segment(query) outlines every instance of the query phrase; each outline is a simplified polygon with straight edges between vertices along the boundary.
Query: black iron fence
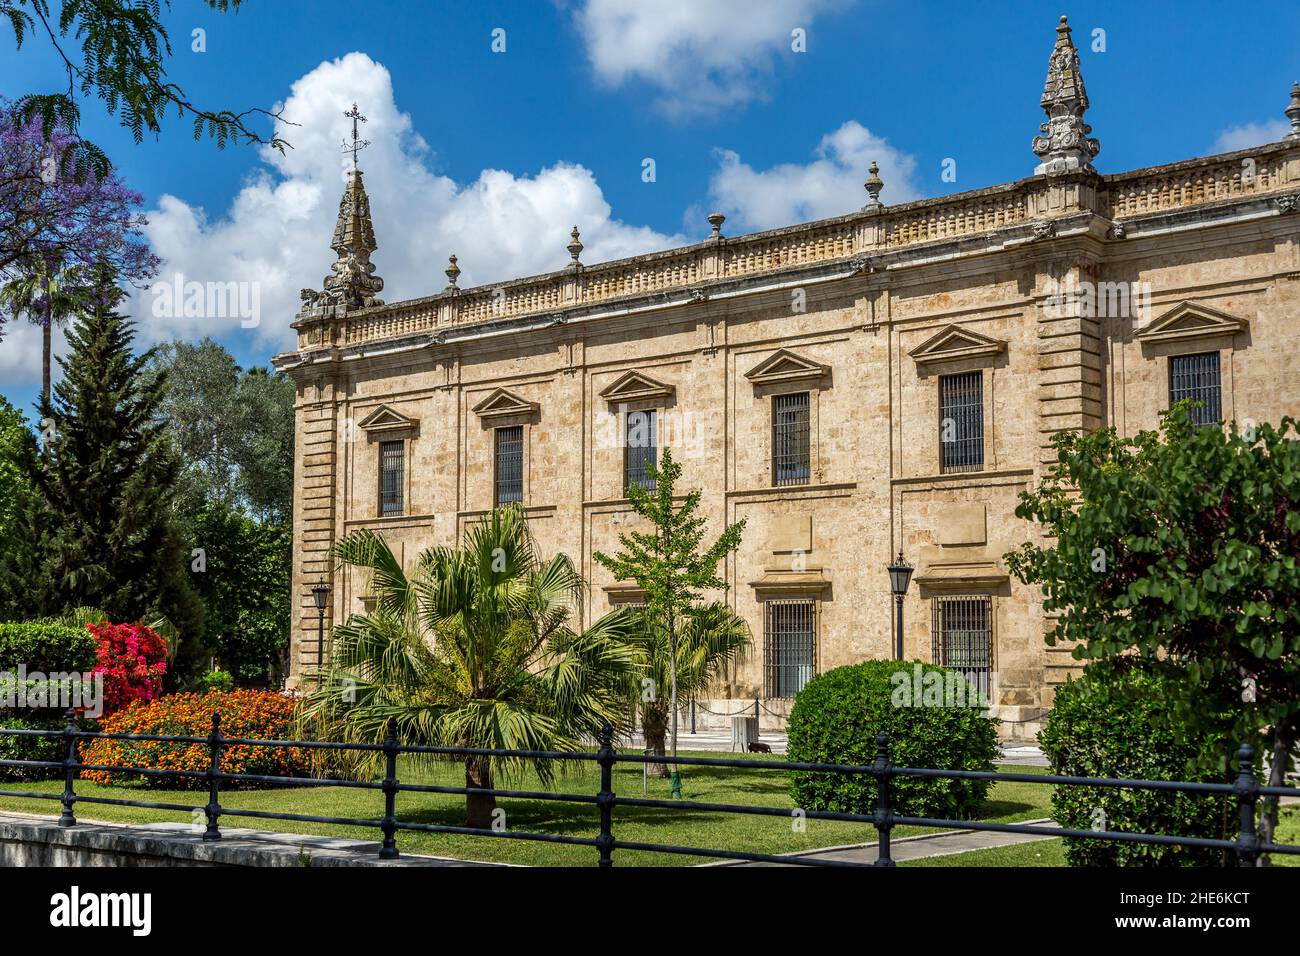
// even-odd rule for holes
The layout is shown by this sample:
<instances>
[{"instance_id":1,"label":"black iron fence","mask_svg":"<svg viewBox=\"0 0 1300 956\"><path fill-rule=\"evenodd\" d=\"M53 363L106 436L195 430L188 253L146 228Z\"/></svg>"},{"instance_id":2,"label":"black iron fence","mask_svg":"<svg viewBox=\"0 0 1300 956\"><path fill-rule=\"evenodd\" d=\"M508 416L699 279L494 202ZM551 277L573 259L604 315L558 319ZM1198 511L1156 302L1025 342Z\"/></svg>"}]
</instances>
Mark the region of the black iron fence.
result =
<instances>
[{"instance_id":1,"label":"black iron fence","mask_svg":"<svg viewBox=\"0 0 1300 956\"><path fill-rule=\"evenodd\" d=\"M221 840L220 818L237 817L371 828L381 832L380 859L398 859L398 832L445 833L583 846L597 850L599 866L611 867L615 850L656 852L708 858L812 866L892 866L890 836L897 825L940 830L955 829L1215 849L1234 854L1241 865L1252 866L1263 853L1300 855L1300 846L1264 842L1256 831L1257 804L1262 797L1300 797L1300 788L1262 786L1252 773L1254 750L1244 744L1238 751L1240 771L1234 783L1185 782L902 767L892 763L888 735L879 734L874 763L850 765L708 757L670 757L615 751L610 728L606 728L594 753L401 745L390 730L382 744L292 740L267 740L227 737L221 734L219 715L214 714L210 733L204 737L111 733L78 730L70 713L64 730L0 729L0 735L61 738L67 745L61 761L0 759L0 767L42 768L63 773L63 793L0 789L0 796L60 801L59 826L75 826L75 804L82 803L195 813L201 811L206 819L202 841ZM891 801L891 783L898 778L928 778L1161 791L1236 798L1239 826L1235 840L908 816L895 813ZM614 811L619 807L749 815L851 822L872 826L877 836L877 857L873 864L795 855L778 855L727 849L621 840L615 836ZM873 776L879 797L874 814L866 814L622 796L613 792L613 770L619 764L659 764L782 772L796 771ZM598 835L590 837L402 821L395 810L399 792L476 795L594 805L599 811ZM402 783L398 779L398 757L405 754L592 762L600 768L599 792L590 794ZM383 753L386 773L381 781L352 781L324 778L232 773L221 770L222 751L235 745ZM383 792L384 810L381 818L349 818L222 807L220 797L223 782L359 788ZM96 739L205 745L210 762L206 772L81 763L77 755L78 741ZM198 805L78 795L75 780L85 770L205 781L208 792L207 804Z\"/></svg>"}]
</instances>

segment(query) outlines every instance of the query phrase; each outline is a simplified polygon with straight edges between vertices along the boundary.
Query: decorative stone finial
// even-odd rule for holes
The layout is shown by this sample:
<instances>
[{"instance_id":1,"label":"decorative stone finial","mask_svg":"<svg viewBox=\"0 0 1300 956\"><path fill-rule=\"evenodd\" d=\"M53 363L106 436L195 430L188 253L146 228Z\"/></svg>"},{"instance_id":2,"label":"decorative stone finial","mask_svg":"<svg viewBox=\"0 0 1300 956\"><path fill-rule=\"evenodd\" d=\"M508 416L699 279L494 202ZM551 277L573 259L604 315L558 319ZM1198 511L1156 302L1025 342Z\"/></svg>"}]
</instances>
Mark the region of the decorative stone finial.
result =
<instances>
[{"instance_id":1,"label":"decorative stone finial","mask_svg":"<svg viewBox=\"0 0 1300 956\"><path fill-rule=\"evenodd\" d=\"M882 207L879 197L884 185L883 181L880 177L878 164L873 160L869 167L869 175L864 186L870 197L865 208L878 208Z\"/></svg>"},{"instance_id":2,"label":"decorative stone finial","mask_svg":"<svg viewBox=\"0 0 1300 956\"><path fill-rule=\"evenodd\" d=\"M336 252L337 258L323 284L324 294L316 298L315 305L330 301L346 309L354 309L384 304L376 295L384 287L383 279L374 275L375 267L369 258L377 248L368 202L361 171L354 168L348 172L348 181L341 199L337 221L330 247Z\"/></svg>"},{"instance_id":3,"label":"decorative stone finial","mask_svg":"<svg viewBox=\"0 0 1300 956\"><path fill-rule=\"evenodd\" d=\"M1057 175L1077 170L1092 170L1091 161L1100 151L1099 140L1087 136L1093 131L1083 118L1089 104L1081 72L1079 56L1072 42L1066 17L1061 17L1055 45L1050 57L1044 91L1039 101L1049 118L1040 127L1041 136L1034 137L1031 148L1042 160L1035 170L1036 175Z\"/></svg>"},{"instance_id":4,"label":"decorative stone finial","mask_svg":"<svg viewBox=\"0 0 1300 956\"><path fill-rule=\"evenodd\" d=\"M457 256L453 254L449 257L449 266L444 270L449 280L447 289L454 290L457 288L457 279L461 272L457 264Z\"/></svg>"},{"instance_id":5,"label":"decorative stone finial","mask_svg":"<svg viewBox=\"0 0 1300 956\"><path fill-rule=\"evenodd\" d=\"M1300 83L1293 83L1290 93L1291 97L1290 103L1285 112L1290 122L1291 131L1283 138L1288 141L1300 141Z\"/></svg>"},{"instance_id":6,"label":"decorative stone finial","mask_svg":"<svg viewBox=\"0 0 1300 956\"><path fill-rule=\"evenodd\" d=\"M580 239L580 235L577 225L574 225L571 231L571 241L567 244L567 248L571 256L572 261L571 265L575 266L580 264L579 258L584 246Z\"/></svg>"},{"instance_id":7,"label":"decorative stone finial","mask_svg":"<svg viewBox=\"0 0 1300 956\"><path fill-rule=\"evenodd\" d=\"M725 215L719 212L713 212L706 217L711 226L710 239L718 239L722 238L721 228L726 219Z\"/></svg>"}]
</instances>

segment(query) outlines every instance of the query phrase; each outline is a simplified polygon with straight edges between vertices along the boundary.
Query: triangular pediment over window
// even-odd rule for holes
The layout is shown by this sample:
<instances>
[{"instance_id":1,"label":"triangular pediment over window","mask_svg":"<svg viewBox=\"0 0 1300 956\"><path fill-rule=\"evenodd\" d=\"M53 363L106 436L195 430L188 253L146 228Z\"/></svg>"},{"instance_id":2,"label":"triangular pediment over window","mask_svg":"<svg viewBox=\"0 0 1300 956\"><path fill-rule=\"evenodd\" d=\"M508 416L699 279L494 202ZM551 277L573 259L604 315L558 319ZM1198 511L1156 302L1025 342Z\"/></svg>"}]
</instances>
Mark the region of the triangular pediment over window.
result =
<instances>
[{"instance_id":1,"label":"triangular pediment over window","mask_svg":"<svg viewBox=\"0 0 1300 956\"><path fill-rule=\"evenodd\" d=\"M830 367L782 348L745 373L745 377L753 384L760 385L814 380L822 378L830 371Z\"/></svg>"},{"instance_id":2,"label":"triangular pediment over window","mask_svg":"<svg viewBox=\"0 0 1300 956\"><path fill-rule=\"evenodd\" d=\"M1005 351L1008 343L956 325L948 325L909 352L918 366L961 359L993 357Z\"/></svg>"},{"instance_id":3,"label":"triangular pediment over window","mask_svg":"<svg viewBox=\"0 0 1300 956\"><path fill-rule=\"evenodd\" d=\"M1247 329L1249 321L1220 310L1196 302L1182 302L1154 319L1137 333L1137 338L1144 343L1182 340L1226 336L1232 336Z\"/></svg>"},{"instance_id":4,"label":"triangular pediment over window","mask_svg":"<svg viewBox=\"0 0 1300 956\"><path fill-rule=\"evenodd\" d=\"M387 405L381 405L359 422L357 427L364 431L369 435L377 435L398 432L414 431L418 429L418 419L413 419L399 412Z\"/></svg>"},{"instance_id":5,"label":"triangular pediment over window","mask_svg":"<svg viewBox=\"0 0 1300 956\"><path fill-rule=\"evenodd\" d=\"M528 401L503 388L497 388L472 408L473 412L484 419L533 414L539 409L538 403Z\"/></svg>"},{"instance_id":6,"label":"triangular pediment over window","mask_svg":"<svg viewBox=\"0 0 1300 956\"><path fill-rule=\"evenodd\" d=\"M600 392L600 396L612 404L616 403L648 399L666 400L672 397L675 391L675 386L661 382L636 371L630 371L621 376L610 385Z\"/></svg>"}]
</instances>

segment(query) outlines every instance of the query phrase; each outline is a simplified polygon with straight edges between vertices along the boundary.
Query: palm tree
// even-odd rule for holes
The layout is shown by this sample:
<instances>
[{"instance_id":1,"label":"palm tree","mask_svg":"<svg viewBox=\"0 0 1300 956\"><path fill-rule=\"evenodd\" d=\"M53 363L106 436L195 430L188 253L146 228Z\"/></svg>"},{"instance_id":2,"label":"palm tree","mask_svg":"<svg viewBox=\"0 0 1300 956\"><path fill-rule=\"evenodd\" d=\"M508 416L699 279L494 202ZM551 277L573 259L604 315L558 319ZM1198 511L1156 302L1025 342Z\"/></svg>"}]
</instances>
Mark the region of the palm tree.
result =
<instances>
[{"instance_id":1,"label":"palm tree","mask_svg":"<svg viewBox=\"0 0 1300 956\"><path fill-rule=\"evenodd\" d=\"M743 658L752 643L748 625L724 603L714 602L686 610L677 630L675 678L676 698L680 706L696 700L707 687ZM656 693L654 689L670 686L673 676L673 663L667 629L650 610L638 613L638 626L633 629L631 639L646 684L636 690L642 729L647 749L659 756L666 756L666 742L671 717L672 699ZM668 776L668 764L648 764L649 774L656 776Z\"/></svg>"},{"instance_id":2,"label":"palm tree","mask_svg":"<svg viewBox=\"0 0 1300 956\"><path fill-rule=\"evenodd\" d=\"M0 310L16 315L24 312L33 322L42 325L42 370L41 415L46 415L49 407L51 387L52 345L52 327L64 324L86 309L88 301L88 288L75 268L60 268L37 256L34 269L17 276L0 287Z\"/></svg>"},{"instance_id":3,"label":"palm tree","mask_svg":"<svg viewBox=\"0 0 1300 956\"><path fill-rule=\"evenodd\" d=\"M460 548L436 547L421 552L408 575L381 535L364 528L348 535L335 546L339 563L366 571L375 605L367 614L354 615L333 630L331 660L304 704L302 717L336 738L370 743L382 741L390 720L403 744L576 752L605 725L626 730L625 694L636 662L628 638L634 618L628 611L610 614L579 634L569 626L584 582L566 555L540 560L520 508L514 506L492 511L484 521L467 530ZM552 778L554 762L498 759L471 755L464 760L466 787L492 788L494 768L509 774L531 764L545 783ZM496 804L493 795L467 793L466 826L489 827Z\"/></svg>"}]
</instances>

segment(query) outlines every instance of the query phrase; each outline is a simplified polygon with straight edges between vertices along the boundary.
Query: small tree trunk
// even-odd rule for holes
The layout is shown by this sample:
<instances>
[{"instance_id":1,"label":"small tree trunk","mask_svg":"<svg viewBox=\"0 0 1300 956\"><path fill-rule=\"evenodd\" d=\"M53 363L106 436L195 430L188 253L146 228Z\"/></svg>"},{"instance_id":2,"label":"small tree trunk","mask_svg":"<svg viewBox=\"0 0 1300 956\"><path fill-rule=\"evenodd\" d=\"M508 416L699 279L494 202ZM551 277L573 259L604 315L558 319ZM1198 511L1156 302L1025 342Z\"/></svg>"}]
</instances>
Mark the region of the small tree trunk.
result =
<instances>
[{"instance_id":1,"label":"small tree trunk","mask_svg":"<svg viewBox=\"0 0 1300 956\"><path fill-rule=\"evenodd\" d=\"M41 409L42 417L48 416L50 407L51 389L52 335L50 309L47 292L46 316L42 328L42 374Z\"/></svg>"},{"instance_id":2,"label":"small tree trunk","mask_svg":"<svg viewBox=\"0 0 1300 956\"><path fill-rule=\"evenodd\" d=\"M491 828L496 804L495 796L488 794L466 794L466 826L477 828ZM482 756L468 756L465 762L466 787L493 788L490 758Z\"/></svg>"},{"instance_id":3,"label":"small tree trunk","mask_svg":"<svg viewBox=\"0 0 1300 956\"><path fill-rule=\"evenodd\" d=\"M1268 786L1273 787L1285 786L1286 773L1289 767L1294 740L1291 734L1283 730L1279 729L1275 731L1273 751ZM1273 843L1279 814L1279 799L1274 796L1264 797L1264 812L1261 817L1259 835L1262 842ZM1261 854L1257 860L1257 866L1271 866L1268 854Z\"/></svg>"},{"instance_id":4,"label":"small tree trunk","mask_svg":"<svg viewBox=\"0 0 1300 956\"><path fill-rule=\"evenodd\" d=\"M677 644L675 636L675 625L673 609L670 603L667 614L668 639L670 658L670 682L671 686L670 705L672 766L672 771L676 772L678 768L676 761L678 754L678 718L676 654Z\"/></svg>"},{"instance_id":5,"label":"small tree trunk","mask_svg":"<svg viewBox=\"0 0 1300 956\"><path fill-rule=\"evenodd\" d=\"M666 756L666 741L668 714L661 700L643 703L641 718L646 747L656 756ZM669 774L668 766L662 763L646 764L647 776L665 779Z\"/></svg>"}]
</instances>

